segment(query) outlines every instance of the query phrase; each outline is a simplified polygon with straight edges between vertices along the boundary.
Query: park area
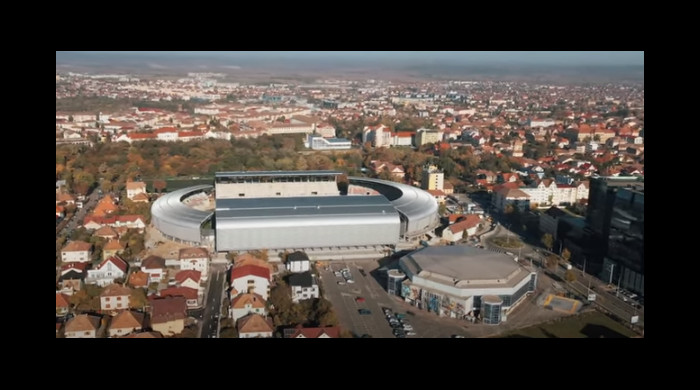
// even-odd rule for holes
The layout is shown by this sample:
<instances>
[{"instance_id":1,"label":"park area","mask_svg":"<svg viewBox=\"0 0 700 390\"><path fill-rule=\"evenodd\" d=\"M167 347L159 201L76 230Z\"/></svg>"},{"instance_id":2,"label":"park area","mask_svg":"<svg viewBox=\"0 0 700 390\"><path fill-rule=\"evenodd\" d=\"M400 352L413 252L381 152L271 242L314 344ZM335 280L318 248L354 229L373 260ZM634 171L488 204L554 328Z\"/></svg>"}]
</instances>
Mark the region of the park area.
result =
<instances>
[{"instance_id":1,"label":"park area","mask_svg":"<svg viewBox=\"0 0 700 390\"><path fill-rule=\"evenodd\" d=\"M502 338L628 338L638 336L633 331L620 324L603 313L596 311L591 311L579 315L566 317L538 325L509 332L500 336Z\"/></svg>"}]
</instances>

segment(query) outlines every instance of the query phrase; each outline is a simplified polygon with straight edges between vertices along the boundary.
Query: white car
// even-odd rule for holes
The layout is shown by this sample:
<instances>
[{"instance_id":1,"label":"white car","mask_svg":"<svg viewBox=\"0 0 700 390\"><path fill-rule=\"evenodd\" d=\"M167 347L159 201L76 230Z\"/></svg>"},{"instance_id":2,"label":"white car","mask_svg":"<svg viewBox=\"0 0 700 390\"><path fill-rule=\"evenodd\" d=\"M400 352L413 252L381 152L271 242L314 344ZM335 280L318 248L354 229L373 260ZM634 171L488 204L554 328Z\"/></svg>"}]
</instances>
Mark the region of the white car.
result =
<instances>
[{"instance_id":1,"label":"white car","mask_svg":"<svg viewBox=\"0 0 700 390\"><path fill-rule=\"evenodd\" d=\"M346 285L346 283L342 281L338 281L337 284L340 285Z\"/></svg>"},{"instance_id":2,"label":"white car","mask_svg":"<svg viewBox=\"0 0 700 390\"><path fill-rule=\"evenodd\" d=\"M349 279L348 278L347 283L353 284L351 283L355 283L353 279Z\"/></svg>"}]
</instances>

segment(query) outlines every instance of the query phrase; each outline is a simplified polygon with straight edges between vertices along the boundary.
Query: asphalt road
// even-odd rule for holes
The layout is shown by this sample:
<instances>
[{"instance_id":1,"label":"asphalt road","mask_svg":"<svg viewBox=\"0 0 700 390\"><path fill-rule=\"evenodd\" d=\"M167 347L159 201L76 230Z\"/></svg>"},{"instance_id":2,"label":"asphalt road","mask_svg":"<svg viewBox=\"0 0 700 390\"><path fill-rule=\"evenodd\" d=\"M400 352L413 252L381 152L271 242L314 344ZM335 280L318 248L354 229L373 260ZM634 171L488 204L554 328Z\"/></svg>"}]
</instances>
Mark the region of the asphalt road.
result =
<instances>
[{"instance_id":1,"label":"asphalt road","mask_svg":"<svg viewBox=\"0 0 700 390\"><path fill-rule=\"evenodd\" d=\"M82 208L76 211L72 218L68 222L61 231L57 232L57 237L61 235L70 235L77 227L82 225L82 222L89 211L96 205L99 198L97 190L94 190L87 198Z\"/></svg>"},{"instance_id":2,"label":"asphalt road","mask_svg":"<svg viewBox=\"0 0 700 390\"><path fill-rule=\"evenodd\" d=\"M208 281L209 284L205 299L203 316L201 324L201 329L200 338L218 338L219 334L219 320L221 304L225 282L225 274L226 266L223 264L212 264L210 268L211 272Z\"/></svg>"},{"instance_id":3,"label":"asphalt road","mask_svg":"<svg viewBox=\"0 0 700 390\"><path fill-rule=\"evenodd\" d=\"M376 338L393 338L392 329L386 320L381 307L392 307L391 299L369 272L377 267L377 261L371 261L332 262L330 272L324 268L320 270L320 275L325 297L330 300L342 327L349 330L358 337L366 334ZM336 277L333 272L341 269L347 266L355 283L348 283L344 285L337 285L338 281L346 281L343 277ZM368 315L359 315L359 309L369 309L372 313ZM365 270L365 277L359 271L359 266ZM365 302L357 302L356 297L364 298Z\"/></svg>"}]
</instances>

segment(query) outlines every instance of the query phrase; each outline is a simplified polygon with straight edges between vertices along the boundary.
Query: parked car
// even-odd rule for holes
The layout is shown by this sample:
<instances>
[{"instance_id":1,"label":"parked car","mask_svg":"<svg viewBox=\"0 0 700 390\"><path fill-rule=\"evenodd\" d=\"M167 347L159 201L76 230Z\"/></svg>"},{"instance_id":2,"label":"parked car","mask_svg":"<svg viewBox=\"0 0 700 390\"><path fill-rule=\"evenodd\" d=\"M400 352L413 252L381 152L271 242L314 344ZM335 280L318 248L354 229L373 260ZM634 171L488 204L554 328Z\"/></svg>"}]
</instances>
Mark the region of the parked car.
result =
<instances>
[{"instance_id":1,"label":"parked car","mask_svg":"<svg viewBox=\"0 0 700 390\"><path fill-rule=\"evenodd\" d=\"M366 309L362 308L364 309L359 309L358 311L360 315L370 315L372 314L370 310L368 309Z\"/></svg>"},{"instance_id":2,"label":"parked car","mask_svg":"<svg viewBox=\"0 0 700 390\"><path fill-rule=\"evenodd\" d=\"M357 303L363 303L365 302L365 298L361 297L356 297L356 299L355 299Z\"/></svg>"}]
</instances>

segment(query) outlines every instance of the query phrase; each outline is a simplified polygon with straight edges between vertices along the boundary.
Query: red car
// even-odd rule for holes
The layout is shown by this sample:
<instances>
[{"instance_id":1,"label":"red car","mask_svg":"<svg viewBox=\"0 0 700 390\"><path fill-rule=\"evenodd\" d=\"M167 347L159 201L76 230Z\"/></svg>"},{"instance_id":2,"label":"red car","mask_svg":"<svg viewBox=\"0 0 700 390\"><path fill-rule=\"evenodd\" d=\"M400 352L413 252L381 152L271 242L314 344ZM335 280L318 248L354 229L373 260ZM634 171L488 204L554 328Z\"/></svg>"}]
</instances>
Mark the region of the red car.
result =
<instances>
[{"instance_id":1,"label":"red car","mask_svg":"<svg viewBox=\"0 0 700 390\"><path fill-rule=\"evenodd\" d=\"M356 300L357 303L363 303L365 302L365 298L361 297L357 297Z\"/></svg>"}]
</instances>

